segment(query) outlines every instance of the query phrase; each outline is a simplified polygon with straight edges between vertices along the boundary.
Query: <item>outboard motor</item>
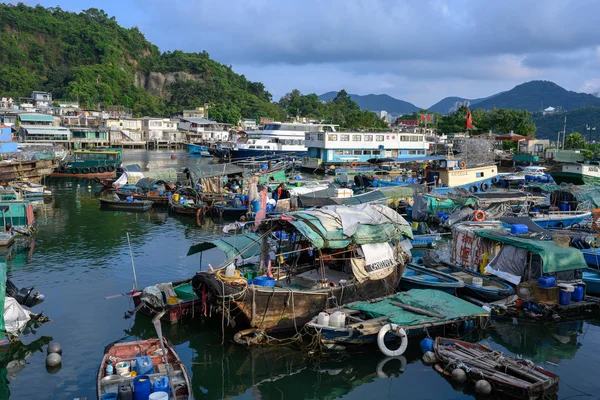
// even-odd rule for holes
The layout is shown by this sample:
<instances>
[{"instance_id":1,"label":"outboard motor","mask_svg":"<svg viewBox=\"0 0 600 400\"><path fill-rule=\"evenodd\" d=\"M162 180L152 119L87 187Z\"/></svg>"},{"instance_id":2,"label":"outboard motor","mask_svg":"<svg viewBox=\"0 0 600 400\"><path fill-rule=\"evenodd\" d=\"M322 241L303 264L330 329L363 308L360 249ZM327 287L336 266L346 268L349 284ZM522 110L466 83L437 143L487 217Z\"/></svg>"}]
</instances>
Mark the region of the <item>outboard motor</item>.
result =
<instances>
[{"instance_id":1,"label":"outboard motor","mask_svg":"<svg viewBox=\"0 0 600 400\"><path fill-rule=\"evenodd\" d=\"M18 303L22 305L30 308L42 303L45 299L44 295L38 292L34 292L34 287L28 288L22 288L19 290L10 279L7 279L6 284L6 295L15 299Z\"/></svg>"}]
</instances>

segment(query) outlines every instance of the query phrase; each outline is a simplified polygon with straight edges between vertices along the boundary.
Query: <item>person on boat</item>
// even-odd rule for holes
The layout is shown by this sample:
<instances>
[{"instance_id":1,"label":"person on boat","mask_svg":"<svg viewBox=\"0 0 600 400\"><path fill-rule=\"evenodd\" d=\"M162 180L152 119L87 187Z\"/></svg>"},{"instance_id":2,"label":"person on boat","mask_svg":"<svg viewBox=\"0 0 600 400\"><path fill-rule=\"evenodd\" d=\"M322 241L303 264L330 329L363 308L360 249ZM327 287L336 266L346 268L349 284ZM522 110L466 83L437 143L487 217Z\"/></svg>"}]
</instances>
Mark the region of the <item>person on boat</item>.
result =
<instances>
[{"instance_id":1,"label":"person on boat","mask_svg":"<svg viewBox=\"0 0 600 400\"><path fill-rule=\"evenodd\" d=\"M290 198L290 194L286 187L285 183L281 183L273 193L273 198L277 201L281 199L286 199Z\"/></svg>"}]
</instances>

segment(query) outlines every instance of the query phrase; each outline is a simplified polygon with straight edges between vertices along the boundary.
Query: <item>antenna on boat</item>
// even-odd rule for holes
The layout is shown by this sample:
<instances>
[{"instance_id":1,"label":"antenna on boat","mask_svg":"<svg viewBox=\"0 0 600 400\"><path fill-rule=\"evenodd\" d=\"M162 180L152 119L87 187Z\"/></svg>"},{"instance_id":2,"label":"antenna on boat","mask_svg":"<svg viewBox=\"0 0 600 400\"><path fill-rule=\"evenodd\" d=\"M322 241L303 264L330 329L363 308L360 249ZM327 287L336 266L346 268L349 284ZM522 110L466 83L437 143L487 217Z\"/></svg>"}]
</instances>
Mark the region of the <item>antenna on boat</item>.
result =
<instances>
[{"instance_id":1,"label":"antenna on boat","mask_svg":"<svg viewBox=\"0 0 600 400\"><path fill-rule=\"evenodd\" d=\"M130 242L129 234L128 232L126 233L127 237L128 244L130 256L132 266L134 281L134 285L133 290L137 292L138 288L136 272L133 258L131 245Z\"/></svg>"}]
</instances>

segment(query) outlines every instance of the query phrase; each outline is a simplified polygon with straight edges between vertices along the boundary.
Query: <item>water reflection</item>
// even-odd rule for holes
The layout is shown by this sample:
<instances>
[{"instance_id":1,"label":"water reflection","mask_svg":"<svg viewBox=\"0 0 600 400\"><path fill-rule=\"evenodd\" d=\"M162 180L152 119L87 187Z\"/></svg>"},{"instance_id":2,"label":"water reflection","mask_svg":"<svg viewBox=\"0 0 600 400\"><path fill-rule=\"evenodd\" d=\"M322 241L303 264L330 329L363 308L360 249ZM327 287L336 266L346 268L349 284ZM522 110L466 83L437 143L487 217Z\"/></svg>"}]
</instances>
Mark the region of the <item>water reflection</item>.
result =
<instances>
[{"instance_id":1,"label":"water reflection","mask_svg":"<svg viewBox=\"0 0 600 400\"><path fill-rule=\"evenodd\" d=\"M572 360L577 352L582 346L580 336L583 332L584 321L563 322L558 324L526 323L521 322L517 324L495 321L493 331L489 334L493 340L515 354L519 354L537 363L550 362L558 365L561 360Z\"/></svg>"}]
</instances>

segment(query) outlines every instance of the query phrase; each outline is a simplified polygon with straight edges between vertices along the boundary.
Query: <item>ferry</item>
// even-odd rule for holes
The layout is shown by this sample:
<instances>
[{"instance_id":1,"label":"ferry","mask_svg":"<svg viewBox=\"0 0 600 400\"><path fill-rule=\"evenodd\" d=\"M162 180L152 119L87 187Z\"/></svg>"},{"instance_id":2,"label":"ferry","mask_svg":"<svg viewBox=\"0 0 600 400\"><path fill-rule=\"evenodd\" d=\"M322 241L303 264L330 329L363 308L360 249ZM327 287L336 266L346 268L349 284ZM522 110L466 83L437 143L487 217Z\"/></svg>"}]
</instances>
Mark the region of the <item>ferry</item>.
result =
<instances>
[{"instance_id":1,"label":"ferry","mask_svg":"<svg viewBox=\"0 0 600 400\"><path fill-rule=\"evenodd\" d=\"M113 177L117 168L121 167L122 157L122 153L120 149L107 149L105 150L75 150L69 153L59 164L58 169L50 176L61 177L79 177L90 178Z\"/></svg>"},{"instance_id":2,"label":"ferry","mask_svg":"<svg viewBox=\"0 0 600 400\"><path fill-rule=\"evenodd\" d=\"M452 188L462 188L467 190L472 193L488 192L493 184L498 183L498 169L496 165L480 166L469 166L465 161L458 159L442 159L433 162L425 170L425 177L426 183L432 187L432 192L439 194L447 194Z\"/></svg>"},{"instance_id":3,"label":"ferry","mask_svg":"<svg viewBox=\"0 0 600 400\"><path fill-rule=\"evenodd\" d=\"M324 124L313 124L272 122L266 124L263 130L255 131L239 132L241 137L230 150L231 160L237 160L251 158L258 158L265 159L278 158L283 156L292 157L300 157L306 155L307 149L305 142L306 135L313 132L315 133L336 132L338 129L338 125Z\"/></svg>"},{"instance_id":4,"label":"ferry","mask_svg":"<svg viewBox=\"0 0 600 400\"><path fill-rule=\"evenodd\" d=\"M565 183L569 183L577 185L592 184L596 184L600 183L600 163L594 161L584 164L571 164L563 165L562 171L553 172L550 174L557 184Z\"/></svg>"},{"instance_id":5,"label":"ferry","mask_svg":"<svg viewBox=\"0 0 600 400\"><path fill-rule=\"evenodd\" d=\"M427 156L433 150L433 140L429 135L422 133L394 132L345 132L315 133L311 132L306 134L306 145L308 149L307 157L303 159L302 169L314 170L329 166L348 164L356 166L361 163L366 163L376 159L384 158L405 159L413 159Z\"/></svg>"}]
</instances>

